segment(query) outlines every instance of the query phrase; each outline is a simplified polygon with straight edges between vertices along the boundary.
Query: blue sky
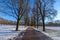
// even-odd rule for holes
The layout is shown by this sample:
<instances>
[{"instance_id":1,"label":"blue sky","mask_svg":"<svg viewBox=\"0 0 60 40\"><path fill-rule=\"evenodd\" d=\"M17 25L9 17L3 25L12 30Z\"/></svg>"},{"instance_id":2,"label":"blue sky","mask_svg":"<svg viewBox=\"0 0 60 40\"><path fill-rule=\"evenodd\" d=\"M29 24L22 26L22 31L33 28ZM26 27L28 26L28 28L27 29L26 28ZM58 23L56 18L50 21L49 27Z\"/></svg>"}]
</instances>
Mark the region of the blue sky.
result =
<instances>
[{"instance_id":1,"label":"blue sky","mask_svg":"<svg viewBox=\"0 0 60 40\"><path fill-rule=\"evenodd\" d=\"M60 0L55 0L56 2L54 5L54 7L57 11L57 15L54 20L60 20ZM0 12L0 17L2 17L9 20L13 20L14 22L15 19L13 17L3 14ZM30 4L32 8L33 4L33 1L35 0L33 0L29 3L32 3Z\"/></svg>"},{"instance_id":2,"label":"blue sky","mask_svg":"<svg viewBox=\"0 0 60 40\"><path fill-rule=\"evenodd\" d=\"M60 0L55 0L56 2L54 5L54 7L57 11L57 15L54 20L60 20Z\"/></svg>"},{"instance_id":3,"label":"blue sky","mask_svg":"<svg viewBox=\"0 0 60 40\"><path fill-rule=\"evenodd\" d=\"M10 20L15 21L16 19L8 15L4 14L3 15L1 11L0 13L0 17L2 17L2 18ZM31 8L32 8L34 4L33 1L35 0L31 0L30 3ZM31 15L31 12L30 13Z\"/></svg>"}]
</instances>

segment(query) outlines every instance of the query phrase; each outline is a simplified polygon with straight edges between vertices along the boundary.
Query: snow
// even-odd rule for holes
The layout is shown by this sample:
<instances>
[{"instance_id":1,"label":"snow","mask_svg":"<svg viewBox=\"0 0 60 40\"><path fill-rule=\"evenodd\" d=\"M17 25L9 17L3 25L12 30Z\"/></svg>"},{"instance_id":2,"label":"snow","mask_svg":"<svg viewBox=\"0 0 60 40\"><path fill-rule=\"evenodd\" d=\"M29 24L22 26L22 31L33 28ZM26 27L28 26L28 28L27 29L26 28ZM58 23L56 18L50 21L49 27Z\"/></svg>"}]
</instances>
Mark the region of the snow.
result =
<instances>
[{"instance_id":1,"label":"snow","mask_svg":"<svg viewBox=\"0 0 60 40\"><path fill-rule=\"evenodd\" d=\"M46 27L46 29L58 30L60 30L60 27L55 27L51 26L53 27Z\"/></svg>"},{"instance_id":2,"label":"snow","mask_svg":"<svg viewBox=\"0 0 60 40\"><path fill-rule=\"evenodd\" d=\"M23 26L19 26L19 30L21 31L14 31L16 27L15 25L0 25L0 40L7 40L11 38L11 40L14 36L15 37L21 32L27 28L28 27ZM48 36L49 36L53 39L56 40L60 40L60 27L59 26L57 27L52 27L54 26L50 27L51 26L47 27L46 25L46 32L44 32L42 31L42 27L40 27L39 26L38 31L40 31Z\"/></svg>"},{"instance_id":3,"label":"snow","mask_svg":"<svg viewBox=\"0 0 60 40\"><path fill-rule=\"evenodd\" d=\"M47 33L55 40L60 40L60 27L59 26L57 27L46 27Z\"/></svg>"},{"instance_id":4,"label":"snow","mask_svg":"<svg viewBox=\"0 0 60 40\"><path fill-rule=\"evenodd\" d=\"M49 36L50 37L48 33L45 32L33 27L35 30L39 31L47 36Z\"/></svg>"},{"instance_id":5,"label":"snow","mask_svg":"<svg viewBox=\"0 0 60 40\"><path fill-rule=\"evenodd\" d=\"M43 32L43 33L49 36L54 40L60 40L60 27L59 26L55 27L51 26L46 26L46 32L44 32L42 31L42 27L40 27L37 29Z\"/></svg>"},{"instance_id":6,"label":"snow","mask_svg":"<svg viewBox=\"0 0 60 40\"><path fill-rule=\"evenodd\" d=\"M11 40L14 36L15 37L21 32L27 28L28 27L20 26L19 25L19 30L21 31L14 31L16 27L15 25L0 25L0 40L7 40L11 38Z\"/></svg>"}]
</instances>

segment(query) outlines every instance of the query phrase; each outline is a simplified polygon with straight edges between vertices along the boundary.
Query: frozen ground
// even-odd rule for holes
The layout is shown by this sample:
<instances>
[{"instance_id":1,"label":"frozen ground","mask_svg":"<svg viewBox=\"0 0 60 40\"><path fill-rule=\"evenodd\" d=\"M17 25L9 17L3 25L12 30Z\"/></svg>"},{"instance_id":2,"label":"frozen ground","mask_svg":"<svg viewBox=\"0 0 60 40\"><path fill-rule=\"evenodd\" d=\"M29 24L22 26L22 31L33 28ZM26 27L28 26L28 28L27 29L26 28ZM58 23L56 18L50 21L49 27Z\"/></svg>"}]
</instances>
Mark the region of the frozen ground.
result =
<instances>
[{"instance_id":1,"label":"frozen ground","mask_svg":"<svg viewBox=\"0 0 60 40\"><path fill-rule=\"evenodd\" d=\"M0 40L7 40L14 37L18 35L18 33L26 29L24 26L20 26L19 29L21 31L16 31L18 32L14 31L15 29L15 24L14 26L12 25L0 25Z\"/></svg>"},{"instance_id":2,"label":"frozen ground","mask_svg":"<svg viewBox=\"0 0 60 40\"><path fill-rule=\"evenodd\" d=\"M48 33L51 38L55 40L60 40L60 27L55 27L51 26L53 27L46 27L46 33ZM42 31L42 27L40 27L39 30Z\"/></svg>"}]
</instances>

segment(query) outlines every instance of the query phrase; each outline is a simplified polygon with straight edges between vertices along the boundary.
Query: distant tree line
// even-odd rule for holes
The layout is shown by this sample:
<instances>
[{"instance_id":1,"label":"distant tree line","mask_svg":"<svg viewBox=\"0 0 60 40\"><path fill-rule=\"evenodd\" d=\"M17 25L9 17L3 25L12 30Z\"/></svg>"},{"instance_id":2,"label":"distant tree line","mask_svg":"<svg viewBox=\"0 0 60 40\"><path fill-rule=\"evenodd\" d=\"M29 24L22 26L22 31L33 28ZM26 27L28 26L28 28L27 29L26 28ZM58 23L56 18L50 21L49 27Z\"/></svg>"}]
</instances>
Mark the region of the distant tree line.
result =
<instances>
[{"instance_id":1,"label":"distant tree line","mask_svg":"<svg viewBox=\"0 0 60 40\"><path fill-rule=\"evenodd\" d=\"M34 17L32 17L31 20L29 20L26 22L24 19L24 22L20 22L20 25L32 26L37 26L36 21ZM15 21L7 20L3 19L5 20L0 20L0 25L16 25L17 22ZM60 23L56 22L48 22L44 25L47 26L60 26ZM42 22L38 22L38 26L44 26L42 25L43 23ZM31 17L27 18L29 19ZM34 22L34 20L35 20L35 21Z\"/></svg>"}]
</instances>

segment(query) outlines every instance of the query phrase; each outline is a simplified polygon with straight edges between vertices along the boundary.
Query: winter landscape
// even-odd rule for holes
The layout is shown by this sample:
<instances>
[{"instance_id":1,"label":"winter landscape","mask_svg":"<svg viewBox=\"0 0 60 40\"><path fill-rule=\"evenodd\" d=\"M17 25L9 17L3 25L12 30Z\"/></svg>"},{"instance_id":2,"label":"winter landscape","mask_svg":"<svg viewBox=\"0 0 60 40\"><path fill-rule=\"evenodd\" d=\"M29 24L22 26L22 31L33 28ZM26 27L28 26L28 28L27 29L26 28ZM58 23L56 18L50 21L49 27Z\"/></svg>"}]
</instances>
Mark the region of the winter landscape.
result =
<instances>
[{"instance_id":1,"label":"winter landscape","mask_svg":"<svg viewBox=\"0 0 60 40\"><path fill-rule=\"evenodd\" d=\"M21 31L15 31L15 25L0 25L0 40L6 40L16 37L19 33L27 28L28 27L23 26L19 26L19 30ZM51 26L53 27L48 26L48 28L46 25L46 32L44 32L42 31L42 27L39 27L38 30L49 36L53 39L56 40L60 40L60 27L59 26L55 27Z\"/></svg>"},{"instance_id":2,"label":"winter landscape","mask_svg":"<svg viewBox=\"0 0 60 40\"><path fill-rule=\"evenodd\" d=\"M32 40L60 40L60 5L59 7L60 3L60 0L48 0L50 1L46 0L0 0L0 40L29 40L27 39ZM23 37L22 35L23 33Z\"/></svg>"},{"instance_id":3,"label":"winter landscape","mask_svg":"<svg viewBox=\"0 0 60 40\"><path fill-rule=\"evenodd\" d=\"M19 27L20 31L15 31L15 26L13 25L0 25L0 40L7 40L17 36L20 32L26 29L24 26L21 26Z\"/></svg>"}]
</instances>

